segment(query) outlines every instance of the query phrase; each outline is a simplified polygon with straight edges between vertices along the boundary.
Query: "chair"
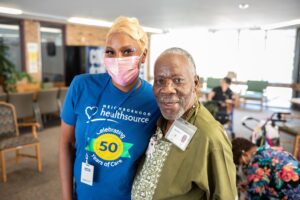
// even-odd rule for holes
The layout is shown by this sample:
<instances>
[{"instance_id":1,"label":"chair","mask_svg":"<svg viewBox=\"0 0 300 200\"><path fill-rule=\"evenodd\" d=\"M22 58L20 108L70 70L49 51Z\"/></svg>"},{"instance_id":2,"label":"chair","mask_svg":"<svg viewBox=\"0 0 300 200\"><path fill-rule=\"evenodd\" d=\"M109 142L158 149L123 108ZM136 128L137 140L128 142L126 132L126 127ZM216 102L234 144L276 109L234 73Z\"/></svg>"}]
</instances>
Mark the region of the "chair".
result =
<instances>
[{"instance_id":1,"label":"chair","mask_svg":"<svg viewBox=\"0 0 300 200\"><path fill-rule=\"evenodd\" d=\"M205 89L201 89L201 93L206 95L206 96L210 93L213 88L219 86L220 84L221 79L217 78L214 78L208 77L206 83L206 87Z\"/></svg>"},{"instance_id":2,"label":"chair","mask_svg":"<svg viewBox=\"0 0 300 200\"><path fill-rule=\"evenodd\" d=\"M46 89L40 90L37 94L36 102L39 115L44 117L44 122L45 120L45 116L48 114L59 113L59 108L57 100L58 96L58 88L53 88L49 89Z\"/></svg>"},{"instance_id":3,"label":"chair","mask_svg":"<svg viewBox=\"0 0 300 200\"><path fill-rule=\"evenodd\" d=\"M244 104L246 104L246 100L255 100L260 102L261 108L263 108L263 104L265 99L264 94L264 92L268 85L268 82L266 81L256 81L251 80L247 81L247 89L245 93L240 95L240 99L244 99Z\"/></svg>"},{"instance_id":4,"label":"chair","mask_svg":"<svg viewBox=\"0 0 300 200\"><path fill-rule=\"evenodd\" d=\"M5 183L7 181L6 166L5 153L10 152L16 152L16 156L15 159L17 164L20 161L21 157L33 158L37 160L37 166L38 172L42 172L42 165L40 151L40 143L37 136L36 128L39 126L38 123L21 123L17 124L17 119L15 109L13 105L5 102L0 102L0 158L1 162L2 178ZM28 126L32 127L32 134L24 134L20 135L18 127L21 126ZM21 149L31 147L35 148L35 155L26 154L20 153Z\"/></svg>"},{"instance_id":5,"label":"chair","mask_svg":"<svg viewBox=\"0 0 300 200\"><path fill-rule=\"evenodd\" d=\"M0 93L0 101L2 101L6 102L7 100L7 94L5 93Z\"/></svg>"},{"instance_id":6,"label":"chair","mask_svg":"<svg viewBox=\"0 0 300 200\"><path fill-rule=\"evenodd\" d=\"M34 107L34 103L33 99L34 97L34 93L32 92L21 92L19 93L8 93L8 103L10 103L14 105L16 111L16 115L18 120L22 120L30 118L35 118Z\"/></svg>"},{"instance_id":7,"label":"chair","mask_svg":"<svg viewBox=\"0 0 300 200\"><path fill-rule=\"evenodd\" d=\"M65 98L68 88L69 87L62 87L59 89L58 96L58 101L59 111L61 112L63 108Z\"/></svg>"}]
</instances>

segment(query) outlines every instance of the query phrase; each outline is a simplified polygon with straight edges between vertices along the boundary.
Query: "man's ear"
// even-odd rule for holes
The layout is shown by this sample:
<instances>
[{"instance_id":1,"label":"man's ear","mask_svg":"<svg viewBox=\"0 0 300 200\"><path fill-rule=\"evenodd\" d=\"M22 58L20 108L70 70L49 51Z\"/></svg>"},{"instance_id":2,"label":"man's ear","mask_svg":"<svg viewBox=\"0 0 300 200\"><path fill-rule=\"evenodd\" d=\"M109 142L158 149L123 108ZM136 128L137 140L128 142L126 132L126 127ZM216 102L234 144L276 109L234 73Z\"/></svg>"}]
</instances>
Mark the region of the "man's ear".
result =
<instances>
[{"instance_id":1,"label":"man's ear","mask_svg":"<svg viewBox=\"0 0 300 200\"><path fill-rule=\"evenodd\" d=\"M194 81L195 87L194 88L196 93L199 98L200 94L200 79L198 75L195 75L194 77Z\"/></svg>"},{"instance_id":2,"label":"man's ear","mask_svg":"<svg viewBox=\"0 0 300 200\"><path fill-rule=\"evenodd\" d=\"M195 87L198 89L200 89L200 79L198 75L195 75L194 78Z\"/></svg>"},{"instance_id":3,"label":"man's ear","mask_svg":"<svg viewBox=\"0 0 300 200\"><path fill-rule=\"evenodd\" d=\"M148 52L147 48L145 48L142 55L141 56L141 63L145 63L145 61L147 56L147 52Z\"/></svg>"}]
</instances>

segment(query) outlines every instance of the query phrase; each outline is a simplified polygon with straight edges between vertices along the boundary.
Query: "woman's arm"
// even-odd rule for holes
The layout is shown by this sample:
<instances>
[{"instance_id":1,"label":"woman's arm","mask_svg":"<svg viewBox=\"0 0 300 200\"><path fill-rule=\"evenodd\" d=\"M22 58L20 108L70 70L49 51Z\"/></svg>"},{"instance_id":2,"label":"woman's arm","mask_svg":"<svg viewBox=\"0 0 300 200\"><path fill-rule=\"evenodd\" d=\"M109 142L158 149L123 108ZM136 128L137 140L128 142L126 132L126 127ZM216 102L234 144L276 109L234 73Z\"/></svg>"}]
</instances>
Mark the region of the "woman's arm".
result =
<instances>
[{"instance_id":1,"label":"woman's arm","mask_svg":"<svg viewBox=\"0 0 300 200\"><path fill-rule=\"evenodd\" d=\"M216 92L212 91L208 94L208 101L211 101L215 95L215 93Z\"/></svg>"},{"instance_id":2,"label":"woman's arm","mask_svg":"<svg viewBox=\"0 0 300 200\"><path fill-rule=\"evenodd\" d=\"M72 200L73 186L73 167L75 151L74 145L75 143L75 131L74 126L71 126L62 121L61 126L61 133L59 145L59 165L60 177L62 193L62 199L65 200Z\"/></svg>"}]
</instances>

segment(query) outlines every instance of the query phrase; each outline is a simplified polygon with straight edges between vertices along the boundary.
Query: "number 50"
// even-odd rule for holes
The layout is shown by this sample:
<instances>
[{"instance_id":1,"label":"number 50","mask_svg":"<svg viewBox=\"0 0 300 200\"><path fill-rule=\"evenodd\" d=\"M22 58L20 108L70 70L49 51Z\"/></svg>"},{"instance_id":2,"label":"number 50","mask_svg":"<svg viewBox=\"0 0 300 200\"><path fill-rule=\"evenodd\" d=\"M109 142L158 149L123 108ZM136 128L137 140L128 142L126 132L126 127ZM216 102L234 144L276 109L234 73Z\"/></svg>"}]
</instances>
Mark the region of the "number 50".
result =
<instances>
[{"instance_id":1,"label":"number 50","mask_svg":"<svg viewBox=\"0 0 300 200\"><path fill-rule=\"evenodd\" d=\"M118 145L117 144L113 142L109 143L106 141L102 141L100 144L100 151L107 151L107 150L111 152L116 152L118 148Z\"/></svg>"}]
</instances>

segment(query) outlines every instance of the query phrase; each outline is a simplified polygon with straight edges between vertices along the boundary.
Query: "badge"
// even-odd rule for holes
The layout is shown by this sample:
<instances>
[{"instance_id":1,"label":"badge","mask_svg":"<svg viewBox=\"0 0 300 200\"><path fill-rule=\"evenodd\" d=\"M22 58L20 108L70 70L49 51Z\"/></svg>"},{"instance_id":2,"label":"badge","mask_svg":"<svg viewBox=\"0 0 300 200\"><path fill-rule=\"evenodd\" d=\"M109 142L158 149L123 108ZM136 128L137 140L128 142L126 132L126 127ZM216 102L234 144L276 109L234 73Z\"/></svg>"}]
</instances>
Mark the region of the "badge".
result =
<instances>
[{"instance_id":1,"label":"badge","mask_svg":"<svg viewBox=\"0 0 300 200\"><path fill-rule=\"evenodd\" d=\"M147 157L153 158L152 157L152 156L155 150L155 146L157 141L156 141L154 137L151 137L150 141L148 145L148 147L146 151L146 153Z\"/></svg>"},{"instance_id":2,"label":"badge","mask_svg":"<svg viewBox=\"0 0 300 200\"><path fill-rule=\"evenodd\" d=\"M152 158L152 156L155 150L155 146L159 140L163 137L163 135L160 128L157 128L156 133L152 136L148 145L148 147L146 153L146 154L148 158Z\"/></svg>"},{"instance_id":3,"label":"badge","mask_svg":"<svg viewBox=\"0 0 300 200\"><path fill-rule=\"evenodd\" d=\"M197 129L195 126L184 120L180 118L180 119L175 120L166 134L166 139L167 139L179 148L184 151L186 151L185 150L190 142Z\"/></svg>"},{"instance_id":4,"label":"badge","mask_svg":"<svg viewBox=\"0 0 300 200\"><path fill-rule=\"evenodd\" d=\"M94 166L89 164L86 162L82 162L81 175L81 182L91 186L93 185L93 180L94 170Z\"/></svg>"}]
</instances>

